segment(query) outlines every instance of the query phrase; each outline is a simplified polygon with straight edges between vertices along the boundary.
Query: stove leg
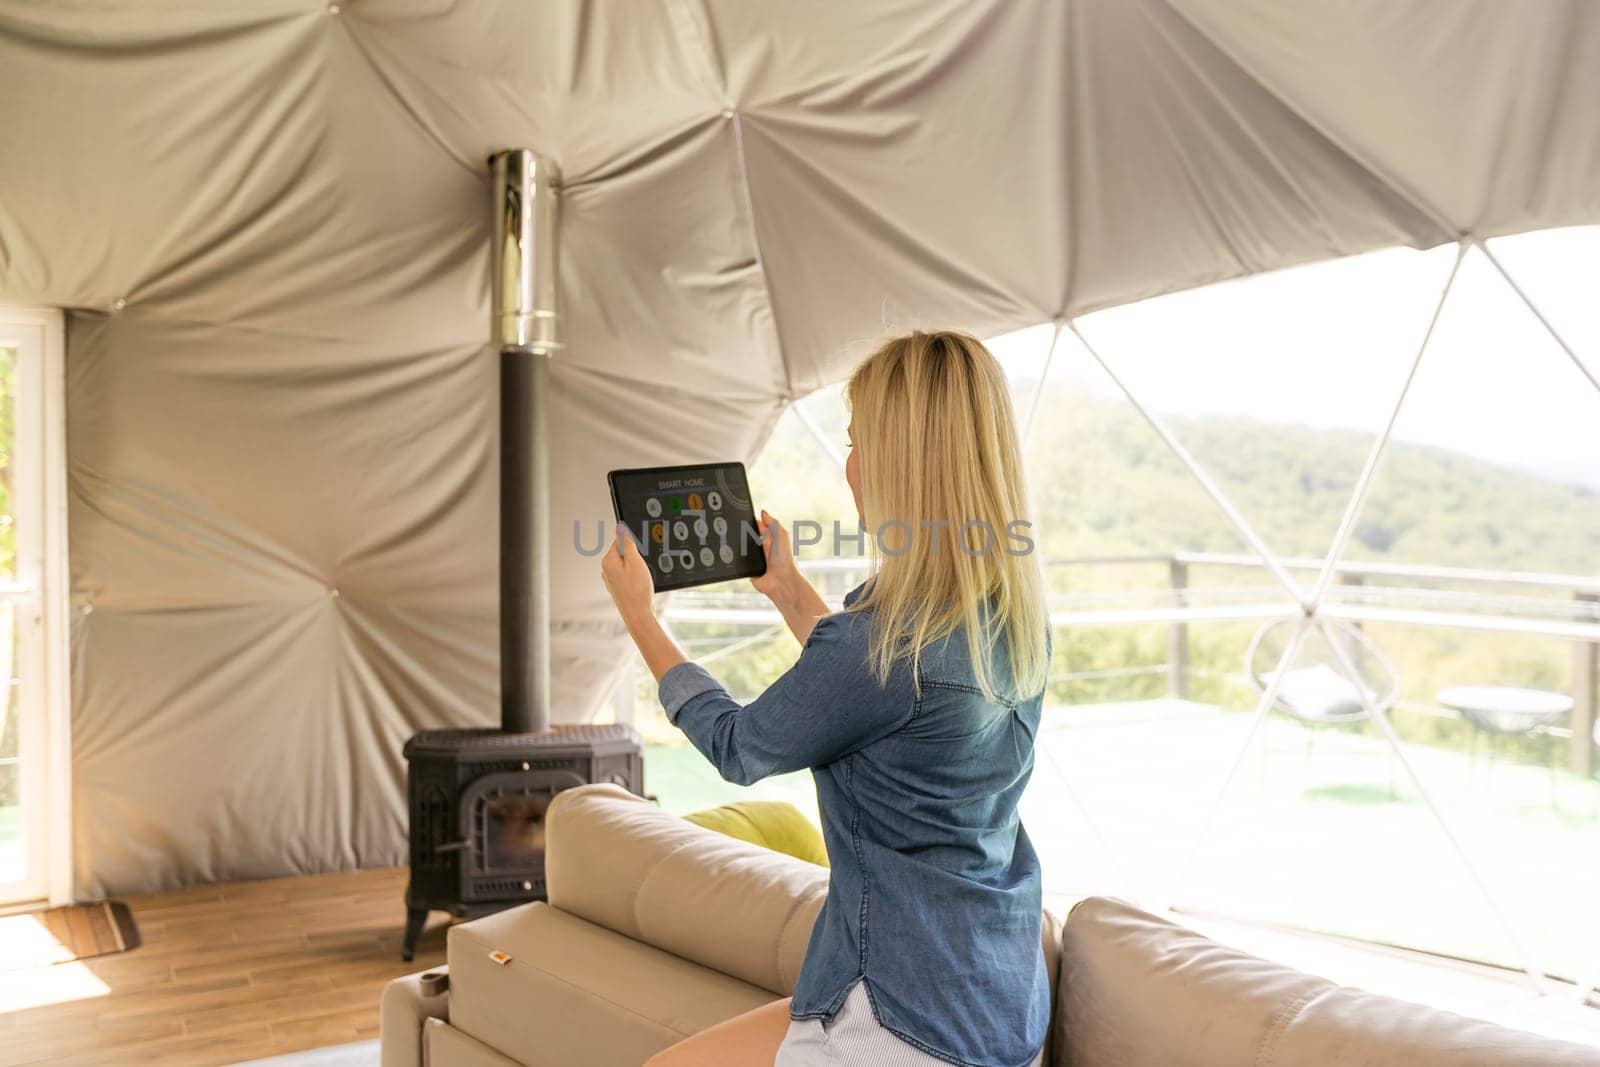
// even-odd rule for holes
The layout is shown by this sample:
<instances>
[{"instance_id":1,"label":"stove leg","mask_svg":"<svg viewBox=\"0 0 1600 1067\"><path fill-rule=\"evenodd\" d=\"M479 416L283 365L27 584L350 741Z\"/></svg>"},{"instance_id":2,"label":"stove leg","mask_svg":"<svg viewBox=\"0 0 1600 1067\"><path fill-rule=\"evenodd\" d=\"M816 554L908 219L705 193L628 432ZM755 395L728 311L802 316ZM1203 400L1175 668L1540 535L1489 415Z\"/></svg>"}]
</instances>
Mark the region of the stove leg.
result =
<instances>
[{"instance_id":1,"label":"stove leg","mask_svg":"<svg viewBox=\"0 0 1600 1067\"><path fill-rule=\"evenodd\" d=\"M415 948L428 916L428 909L408 908L403 941L402 957L403 961L409 962L413 960Z\"/></svg>"}]
</instances>

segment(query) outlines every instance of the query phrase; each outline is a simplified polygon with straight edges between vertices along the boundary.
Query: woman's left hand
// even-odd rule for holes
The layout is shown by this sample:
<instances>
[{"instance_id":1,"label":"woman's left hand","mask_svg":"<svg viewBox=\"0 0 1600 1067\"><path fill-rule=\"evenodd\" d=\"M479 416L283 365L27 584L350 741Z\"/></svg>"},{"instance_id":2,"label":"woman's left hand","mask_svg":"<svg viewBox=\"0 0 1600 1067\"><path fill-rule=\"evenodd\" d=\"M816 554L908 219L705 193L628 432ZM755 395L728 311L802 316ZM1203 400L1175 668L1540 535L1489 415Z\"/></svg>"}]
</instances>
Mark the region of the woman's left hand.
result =
<instances>
[{"instance_id":1,"label":"woman's left hand","mask_svg":"<svg viewBox=\"0 0 1600 1067\"><path fill-rule=\"evenodd\" d=\"M648 567L631 536L620 526L617 537L602 557L601 574L606 587L624 621L652 614L653 583Z\"/></svg>"}]
</instances>

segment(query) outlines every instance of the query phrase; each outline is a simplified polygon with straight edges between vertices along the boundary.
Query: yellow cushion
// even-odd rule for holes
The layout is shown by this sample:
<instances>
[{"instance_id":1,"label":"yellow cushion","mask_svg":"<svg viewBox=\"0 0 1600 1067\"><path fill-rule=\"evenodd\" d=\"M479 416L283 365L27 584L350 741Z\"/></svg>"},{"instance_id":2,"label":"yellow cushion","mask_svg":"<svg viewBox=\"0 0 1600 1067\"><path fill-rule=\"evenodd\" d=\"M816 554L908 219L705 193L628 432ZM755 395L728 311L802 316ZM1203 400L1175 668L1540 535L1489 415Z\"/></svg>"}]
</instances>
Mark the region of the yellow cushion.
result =
<instances>
[{"instance_id":1,"label":"yellow cushion","mask_svg":"<svg viewBox=\"0 0 1600 1067\"><path fill-rule=\"evenodd\" d=\"M829 862L821 832L795 805L782 801L747 800L735 802L689 814L683 817L691 823L822 866L828 866Z\"/></svg>"}]
</instances>

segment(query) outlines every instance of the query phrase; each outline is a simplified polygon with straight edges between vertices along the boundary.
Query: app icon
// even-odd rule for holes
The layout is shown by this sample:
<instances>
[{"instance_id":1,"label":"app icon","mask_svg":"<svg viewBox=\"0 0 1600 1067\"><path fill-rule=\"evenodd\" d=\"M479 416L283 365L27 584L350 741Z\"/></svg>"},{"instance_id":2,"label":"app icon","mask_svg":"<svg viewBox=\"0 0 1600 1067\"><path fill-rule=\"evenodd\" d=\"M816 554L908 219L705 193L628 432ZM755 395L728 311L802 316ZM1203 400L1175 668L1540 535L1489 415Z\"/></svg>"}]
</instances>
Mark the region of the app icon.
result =
<instances>
[{"instance_id":1,"label":"app icon","mask_svg":"<svg viewBox=\"0 0 1600 1067\"><path fill-rule=\"evenodd\" d=\"M660 499L653 497L647 499L645 507L648 516L652 518L660 517L662 510Z\"/></svg>"},{"instance_id":2,"label":"app icon","mask_svg":"<svg viewBox=\"0 0 1600 1067\"><path fill-rule=\"evenodd\" d=\"M700 493L689 493L687 500L687 509L691 511L698 511L703 509L704 503Z\"/></svg>"}]
</instances>

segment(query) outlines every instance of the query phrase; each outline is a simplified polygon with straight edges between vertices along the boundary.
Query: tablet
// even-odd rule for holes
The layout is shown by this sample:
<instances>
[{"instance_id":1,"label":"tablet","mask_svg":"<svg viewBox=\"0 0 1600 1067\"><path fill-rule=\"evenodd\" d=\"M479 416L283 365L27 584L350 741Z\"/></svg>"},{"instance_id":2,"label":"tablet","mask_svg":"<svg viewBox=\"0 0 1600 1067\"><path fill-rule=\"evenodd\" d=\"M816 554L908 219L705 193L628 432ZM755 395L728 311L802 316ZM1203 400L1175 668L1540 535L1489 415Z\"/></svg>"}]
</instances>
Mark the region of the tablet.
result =
<instances>
[{"instance_id":1,"label":"tablet","mask_svg":"<svg viewBox=\"0 0 1600 1067\"><path fill-rule=\"evenodd\" d=\"M631 532L649 568L656 592L764 575L767 565L744 467L738 462L615 470L608 474L615 516Z\"/></svg>"}]
</instances>

